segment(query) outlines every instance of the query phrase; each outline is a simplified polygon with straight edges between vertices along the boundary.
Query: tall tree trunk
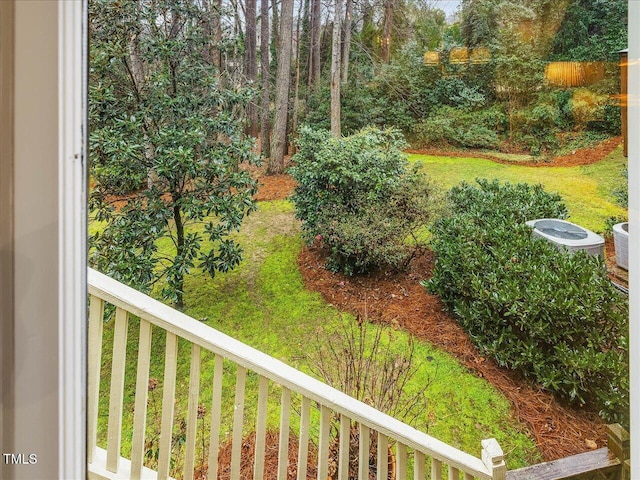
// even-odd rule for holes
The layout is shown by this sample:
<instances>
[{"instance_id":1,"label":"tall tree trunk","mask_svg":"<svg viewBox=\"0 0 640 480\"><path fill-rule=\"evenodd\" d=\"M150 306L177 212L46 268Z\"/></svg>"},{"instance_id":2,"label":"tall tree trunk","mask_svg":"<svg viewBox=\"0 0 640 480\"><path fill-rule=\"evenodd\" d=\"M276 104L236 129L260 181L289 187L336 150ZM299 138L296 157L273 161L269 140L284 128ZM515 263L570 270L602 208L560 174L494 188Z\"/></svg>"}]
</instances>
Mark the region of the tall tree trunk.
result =
<instances>
[{"instance_id":1,"label":"tall tree trunk","mask_svg":"<svg viewBox=\"0 0 640 480\"><path fill-rule=\"evenodd\" d=\"M349 58L350 54L352 22L353 0L346 0L344 31L344 40L342 44L342 55L341 78L342 83L344 84L348 81Z\"/></svg>"},{"instance_id":2,"label":"tall tree trunk","mask_svg":"<svg viewBox=\"0 0 640 480\"><path fill-rule=\"evenodd\" d=\"M309 86L317 87L320 82L321 69L320 60L321 34L321 5L320 0L311 0L311 40L309 66Z\"/></svg>"},{"instance_id":3,"label":"tall tree trunk","mask_svg":"<svg viewBox=\"0 0 640 480\"><path fill-rule=\"evenodd\" d=\"M267 170L268 174L281 174L284 170L284 156L287 145L287 124L289 100L290 73L291 61L292 39L293 9L293 0L282 0L282 8L280 20L281 25L279 36L275 100L275 114L271 154Z\"/></svg>"},{"instance_id":4,"label":"tall tree trunk","mask_svg":"<svg viewBox=\"0 0 640 480\"><path fill-rule=\"evenodd\" d=\"M233 41L233 52L232 57L234 66L230 69L231 81L234 88L241 84L241 74L239 75L242 71L242 61L239 54L238 41ZM242 32L240 15L239 10L239 0L230 0L234 12L233 21L233 39L241 39L243 34Z\"/></svg>"},{"instance_id":5,"label":"tall tree trunk","mask_svg":"<svg viewBox=\"0 0 640 480\"><path fill-rule=\"evenodd\" d=\"M359 4L362 25L361 28L361 36L360 41L363 48L371 55L374 51L374 47L370 33L373 28L373 8L369 0L362 0Z\"/></svg>"},{"instance_id":6,"label":"tall tree trunk","mask_svg":"<svg viewBox=\"0 0 640 480\"><path fill-rule=\"evenodd\" d=\"M269 0L261 0L261 36L260 43L262 87L260 128L261 146L261 152L264 157L270 157L270 136L271 132L270 123L270 63L269 59L270 55L269 14Z\"/></svg>"},{"instance_id":7,"label":"tall tree trunk","mask_svg":"<svg viewBox=\"0 0 640 480\"><path fill-rule=\"evenodd\" d=\"M393 24L394 6L394 0L385 0L383 24L383 33L381 51L381 58L384 63L389 63L390 57L390 50L391 36Z\"/></svg>"},{"instance_id":8,"label":"tall tree trunk","mask_svg":"<svg viewBox=\"0 0 640 480\"><path fill-rule=\"evenodd\" d=\"M173 217L176 228L176 258L184 256L185 235L184 237L184 223L180 207L177 205L180 197L174 195ZM175 305L177 309L182 310L184 306L184 275L180 269L176 275L175 283L176 293L176 301Z\"/></svg>"},{"instance_id":9,"label":"tall tree trunk","mask_svg":"<svg viewBox=\"0 0 640 480\"><path fill-rule=\"evenodd\" d=\"M277 0L272 0L272 9L271 44L272 62L277 66L277 60L278 50L280 43L279 15L278 4Z\"/></svg>"},{"instance_id":10,"label":"tall tree trunk","mask_svg":"<svg viewBox=\"0 0 640 480\"><path fill-rule=\"evenodd\" d=\"M341 80L340 69L341 62L340 57L341 44L340 40L341 34L341 4L342 0L335 0L335 4L333 24L333 37L332 52L331 75L331 131L332 135L339 138L341 136L340 85Z\"/></svg>"},{"instance_id":11,"label":"tall tree trunk","mask_svg":"<svg viewBox=\"0 0 640 480\"><path fill-rule=\"evenodd\" d=\"M211 11L212 20L213 42L214 44L212 50L212 63L216 72L221 76L221 83L223 79L222 72L224 67L221 48L222 40L222 27L220 18L220 14L222 7L222 0L213 0L213 8Z\"/></svg>"},{"instance_id":12,"label":"tall tree trunk","mask_svg":"<svg viewBox=\"0 0 640 480\"><path fill-rule=\"evenodd\" d=\"M245 75L248 81L254 86L256 86L257 78L256 34L256 0L246 0L245 25ZM258 110L256 101L251 101L247 106L247 126L246 133L253 137L257 137L259 129L258 122Z\"/></svg>"},{"instance_id":13,"label":"tall tree trunk","mask_svg":"<svg viewBox=\"0 0 640 480\"><path fill-rule=\"evenodd\" d=\"M301 67L301 80L305 82L306 85L309 85L310 62L311 46L311 33L310 29L311 25L310 0L303 0L303 6L302 17L298 20L301 21L299 40L300 44L299 51L299 55L302 61L300 63Z\"/></svg>"},{"instance_id":14,"label":"tall tree trunk","mask_svg":"<svg viewBox=\"0 0 640 480\"><path fill-rule=\"evenodd\" d=\"M297 134L298 122L299 98L300 70L301 43L300 31L302 18L302 9L303 5L302 2L299 6L296 29L296 44L295 71L294 94L291 132L292 130L292 136ZM295 145L291 141L293 146L292 151L295 152Z\"/></svg>"},{"instance_id":15,"label":"tall tree trunk","mask_svg":"<svg viewBox=\"0 0 640 480\"><path fill-rule=\"evenodd\" d=\"M139 37L142 33L138 29L131 37L129 43L129 65L130 79L135 93L138 100L142 97L144 88L145 78L144 64L139 55ZM145 155L147 163L147 188L151 188L159 182L159 178L157 172L153 167L154 147L149 138L149 133L152 127L146 119L143 119L146 143L145 150Z\"/></svg>"}]
</instances>

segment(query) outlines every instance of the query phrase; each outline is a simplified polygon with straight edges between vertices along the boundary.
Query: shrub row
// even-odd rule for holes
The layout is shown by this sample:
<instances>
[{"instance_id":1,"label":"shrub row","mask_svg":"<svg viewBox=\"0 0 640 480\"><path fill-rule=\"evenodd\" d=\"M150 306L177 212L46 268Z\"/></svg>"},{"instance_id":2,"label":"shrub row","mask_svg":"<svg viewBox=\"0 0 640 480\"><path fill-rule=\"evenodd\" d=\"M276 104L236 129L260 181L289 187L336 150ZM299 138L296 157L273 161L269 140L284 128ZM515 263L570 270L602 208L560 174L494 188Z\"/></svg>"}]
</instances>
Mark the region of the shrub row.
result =
<instances>
[{"instance_id":1,"label":"shrub row","mask_svg":"<svg viewBox=\"0 0 640 480\"><path fill-rule=\"evenodd\" d=\"M419 245L418 232L433 216L435 189L425 176L410 168L401 150L406 144L399 130L367 128L349 137L335 138L325 131L302 128L298 139L299 151L292 159L296 166L289 171L297 183L292 199L295 205L296 215L302 222L303 235L309 243L318 239L328 251L327 267L334 271L340 271L348 275L365 272L378 267L400 269L405 267Z\"/></svg>"},{"instance_id":2,"label":"shrub row","mask_svg":"<svg viewBox=\"0 0 640 480\"><path fill-rule=\"evenodd\" d=\"M437 222L433 229L433 247L437 256L433 277L424 283L430 291L439 294L482 352L494 358L498 364L517 370L570 403L597 408L605 421L628 423L628 308L626 300L610 283L601 259L580 252L572 254L560 251L543 239L535 238L524 221L544 217L565 218L567 211L559 196L545 192L541 186L480 181L477 186L464 183L447 194L454 214Z\"/></svg>"}]
</instances>

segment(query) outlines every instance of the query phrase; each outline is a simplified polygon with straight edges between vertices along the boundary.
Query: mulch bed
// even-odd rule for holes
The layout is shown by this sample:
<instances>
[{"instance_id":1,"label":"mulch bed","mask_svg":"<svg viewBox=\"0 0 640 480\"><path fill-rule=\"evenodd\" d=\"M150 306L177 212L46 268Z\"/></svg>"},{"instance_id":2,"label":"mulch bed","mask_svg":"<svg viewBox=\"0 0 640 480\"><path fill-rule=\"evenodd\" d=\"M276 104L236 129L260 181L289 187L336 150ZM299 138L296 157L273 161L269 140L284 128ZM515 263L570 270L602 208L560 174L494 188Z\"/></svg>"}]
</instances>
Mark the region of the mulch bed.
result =
<instances>
[{"instance_id":1,"label":"mulch bed","mask_svg":"<svg viewBox=\"0 0 640 480\"><path fill-rule=\"evenodd\" d=\"M538 160L516 161L500 158L485 152L478 150L473 150L457 151L434 149L413 149L407 150L407 153L423 154L436 156L478 158L489 159L498 163L534 167L538 167L561 166L566 167L586 165L594 163L604 158L616 148L620 145L623 140L623 136L617 136L602 142L595 146L577 150L567 155L557 156L549 160Z\"/></svg>"},{"instance_id":2,"label":"mulch bed","mask_svg":"<svg viewBox=\"0 0 640 480\"><path fill-rule=\"evenodd\" d=\"M443 349L453 355L472 372L490 382L510 401L517 419L526 424L545 460L549 461L606 446L606 427L596 413L568 407L560 403L549 393L536 388L515 372L502 368L480 354L452 315L447 312L439 297L429 294L418 282L430 277L434 264L434 254L426 249L413 259L407 272L401 273L378 272L365 276L347 277L324 269L324 254L317 245L301 250L298 261L307 288L321 293L325 300L341 310L360 315L404 330ZM581 149L570 155L561 156L547 162L512 162L479 152L456 152L436 150L413 150L409 152L454 157L483 157L502 163L539 167L587 165L601 160L620 144L622 137L614 137L593 148ZM282 199L289 196L295 184L287 175L260 176L261 188L256 198L260 200ZM613 247L609 239L606 244L608 265L616 264L612 257Z\"/></svg>"},{"instance_id":3,"label":"mulch bed","mask_svg":"<svg viewBox=\"0 0 640 480\"><path fill-rule=\"evenodd\" d=\"M278 480L279 432L268 431L265 438L265 460L263 480ZM241 450L240 479L253 479L256 436L255 432L243 439ZM231 478L231 458L233 445L231 440L220 447L218 462L219 469L217 477L218 480L237 480ZM289 434L287 480L296 480L297 476L298 450L298 440L295 435ZM317 478L317 450L314 444L310 442L308 450L307 467L307 473L306 478L310 480ZM208 478L206 465L199 470L196 480Z\"/></svg>"},{"instance_id":4,"label":"mulch bed","mask_svg":"<svg viewBox=\"0 0 640 480\"><path fill-rule=\"evenodd\" d=\"M412 260L409 270L403 273L376 272L366 276L347 277L324 269L325 256L320 248L313 246L302 250L297 261L307 288L321 293L325 300L341 310L365 316L371 321L384 323L407 331L420 339L428 341L453 355L473 373L487 380L509 400L518 419L526 424L545 460L548 461L583 452L606 445L606 427L595 413L569 408L561 404L550 394L530 385L519 375L512 371L499 367L490 359L483 357L472 344L468 336L452 316L446 311L438 296L429 294L418 282L430 277L434 263L434 253L426 250Z\"/></svg>"},{"instance_id":5,"label":"mulch bed","mask_svg":"<svg viewBox=\"0 0 640 480\"><path fill-rule=\"evenodd\" d=\"M289 196L295 186L295 182L289 175L283 174L282 175L262 176L259 178L260 184L258 192L254 198L259 201L267 201L283 199Z\"/></svg>"}]
</instances>

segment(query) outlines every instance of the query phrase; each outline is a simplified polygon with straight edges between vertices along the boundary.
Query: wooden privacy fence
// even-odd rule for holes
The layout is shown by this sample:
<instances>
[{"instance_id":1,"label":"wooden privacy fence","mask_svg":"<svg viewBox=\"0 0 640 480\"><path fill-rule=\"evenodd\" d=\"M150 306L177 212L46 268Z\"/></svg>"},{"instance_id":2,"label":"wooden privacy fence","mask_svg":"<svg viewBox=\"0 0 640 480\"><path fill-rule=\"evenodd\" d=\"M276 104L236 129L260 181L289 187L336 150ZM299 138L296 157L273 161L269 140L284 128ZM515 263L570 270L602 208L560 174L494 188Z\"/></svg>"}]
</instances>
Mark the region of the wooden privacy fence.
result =
<instances>
[{"instance_id":1,"label":"wooden privacy fence","mask_svg":"<svg viewBox=\"0 0 640 480\"><path fill-rule=\"evenodd\" d=\"M222 428L224 364L234 363L235 383L229 436L231 440L230 479L241 479L243 429L247 422L247 378L257 387L257 402L255 408L255 445L252 457L253 479L265 479L265 441L267 426L269 391L279 390L279 442L277 459L277 479L307 479L307 463L311 457L317 464L317 479L326 480L334 467L338 479L356 478L367 480L373 475L379 480L388 480L390 464L396 479L504 479L507 473L502 451L495 439L483 440L478 458L452 447L329 386L200 322L106 276L90 269L88 275L90 302L89 310L88 425L88 461L89 479L170 478L171 469L180 464L180 472L172 471L175 477L193 479L204 471L209 479L218 479L220 445L228 437ZM164 364L161 407L158 416L159 439L152 463L148 459L149 444L146 436L150 422L148 411L152 339L159 331L164 337ZM203 413L199 406L203 351L213 356L213 373L208 413L208 442L199 449L199 457L206 455L207 471L196 457L197 424ZM125 391L126 357L136 351L126 351L132 318L139 318L135 392ZM175 407L185 395L187 404L184 445L179 451L179 460L172 442L176 422ZM178 342L190 348L189 389L176 388L179 373ZM107 430L104 448L98 446L100 397L108 397L108 419L100 418ZM113 309L113 345L103 345L105 308ZM297 462L290 462L289 439L295 425L298 439ZM123 424L125 397L133 396L132 426ZM123 431L131 432L130 448L122 449ZM104 351L112 351L110 367L101 359ZM101 377L109 378L108 391L100 391ZM309 455L309 445L318 446L313 456ZM377 460L369 461L375 444ZM125 459L123 450L131 451Z\"/></svg>"}]
</instances>

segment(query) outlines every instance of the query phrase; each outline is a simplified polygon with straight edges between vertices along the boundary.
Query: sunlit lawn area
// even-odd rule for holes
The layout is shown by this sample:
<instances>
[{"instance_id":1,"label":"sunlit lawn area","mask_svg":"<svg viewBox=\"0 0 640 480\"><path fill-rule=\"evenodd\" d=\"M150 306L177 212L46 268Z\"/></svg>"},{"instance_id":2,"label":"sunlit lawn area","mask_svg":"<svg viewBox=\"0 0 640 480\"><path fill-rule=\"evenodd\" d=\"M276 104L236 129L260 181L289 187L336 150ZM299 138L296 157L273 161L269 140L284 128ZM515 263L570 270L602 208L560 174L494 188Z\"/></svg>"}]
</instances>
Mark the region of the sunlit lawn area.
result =
<instances>
[{"instance_id":1,"label":"sunlit lawn area","mask_svg":"<svg viewBox=\"0 0 640 480\"><path fill-rule=\"evenodd\" d=\"M477 178L498 179L511 182L541 183L546 190L560 192L568 207L570 216L569 220L597 232L602 232L605 227L605 221L608 217L626 214L624 209L616 204L612 193L625 179L621 176L622 169L626 164L626 159L622 154L622 147L618 147L608 157L597 163L585 166L567 167L534 167L501 164L487 159L441 157L413 154L409 155L410 161L419 162L432 177L446 188L453 186L462 181L473 182Z\"/></svg>"}]
</instances>

